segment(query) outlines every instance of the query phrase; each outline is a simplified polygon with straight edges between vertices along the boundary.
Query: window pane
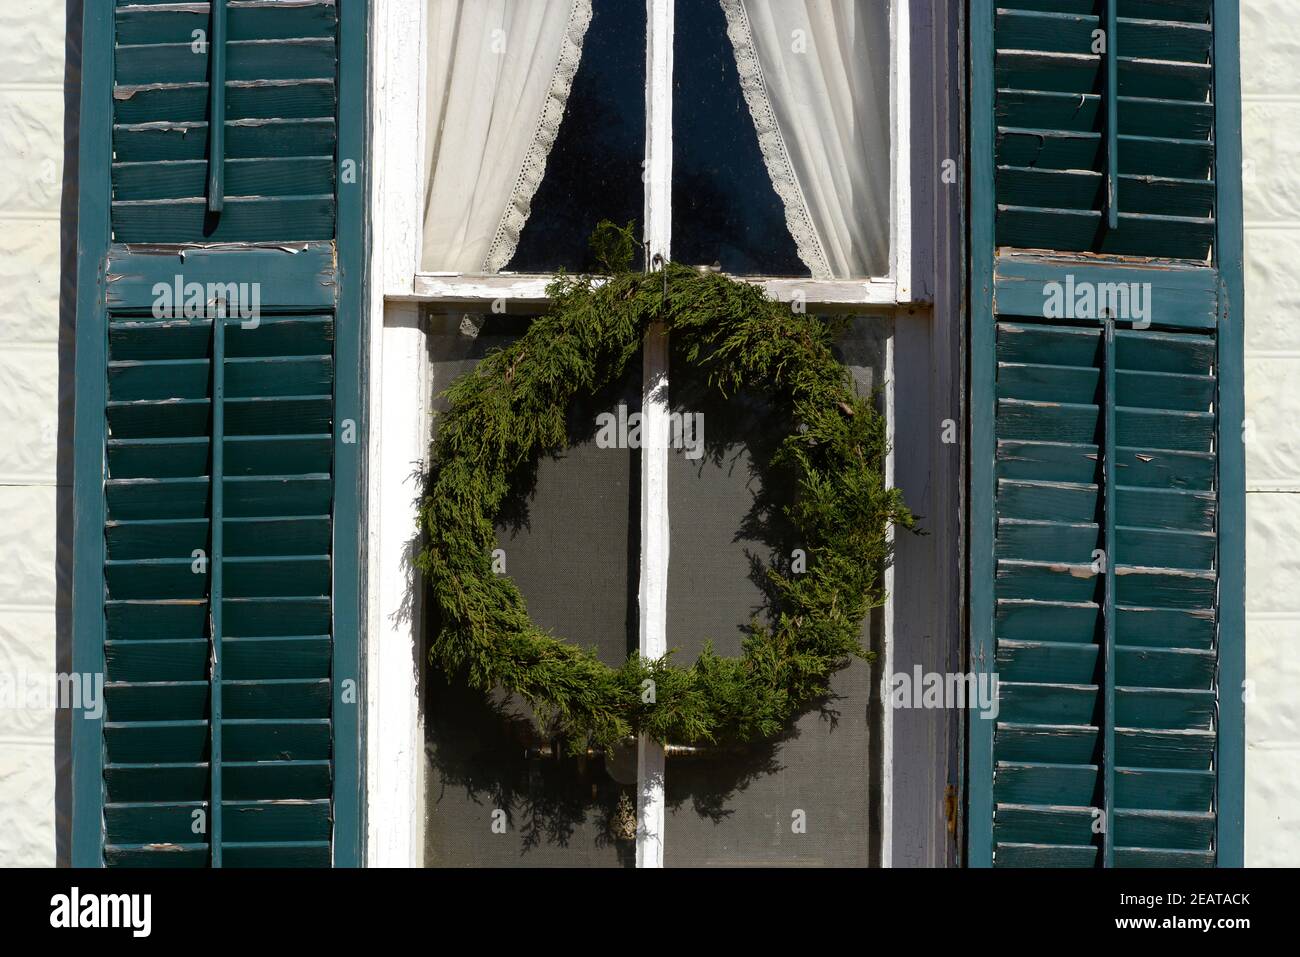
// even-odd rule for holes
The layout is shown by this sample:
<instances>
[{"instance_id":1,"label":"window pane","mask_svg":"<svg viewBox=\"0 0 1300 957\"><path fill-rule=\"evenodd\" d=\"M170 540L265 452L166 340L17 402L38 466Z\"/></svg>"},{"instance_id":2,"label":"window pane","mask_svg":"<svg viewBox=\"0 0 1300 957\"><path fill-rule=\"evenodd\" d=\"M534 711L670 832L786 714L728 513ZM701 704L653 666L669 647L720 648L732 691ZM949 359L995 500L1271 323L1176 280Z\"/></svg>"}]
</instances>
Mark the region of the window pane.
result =
<instances>
[{"instance_id":1,"label":"window pane","mask_svg":"<svg viewBox=\"0 0 1300 957\"><path fill-rule=\"evenodd\" d=\"M506 268L520 272L544 272L563 266L577 271L596 267L589 254L588 239L601 219L623 224L636 219L639 231L644 214L643 166L645 150L645 42L646 20L644 3L621 0L594 0L591 26L566 113L516 253ZM642 268L639 255L634 268Z\"/></svg>"},{"instance_id":2,"label":"window pane","mask_svg":"<svg viewBox=\"0 0 1300 957\"><path fill-rule=\"evenodd\" d=\"M719 264L725 272L740 275L809 276L786 225L784 208L767 172L752 119L740 87L734 52L726 33L726 19L720 4L708 1L676 5L674 38L673 195L672 255L675 260L693 265Z\"/></svg>"},{"instance_id":3,"label":"window pane","mask_svg":"<svg viewBox=\"0 0 1300 957\"><path fill-rule=\"evenodd\" d=\"M622 222L643 217L645 5L614 0L429 0L429 75L427 87L425 216L422 261L424 270L481 273L587 268L587 238L601 218Z\"/></svg>"},{"instance_id":4,"label":"window pane","mask_svg":"<svg viewBox=\"0 0 1300 957\"><path fill-rule=\"evenodd\" d=\"M692 264L718 263L729 273L847 278L887 275L889 268L890 164L889 0L723 0L676 5L674 58L674 147L673 258Z\"/></svg>"},{"instance_id":5,"label":"window pane","mask_svg":"<svg viewBox=\"0 0 1300 957\"><path fill-rule=\"evenodd\" d=\"M875 668L857 659L833 678L831 698L801 715L778 741L667 759L665 774L665 863L671 866L732 865L870 865L878 862L879 750L880 709ZM800 544L794 531L777 519L765 518L764 505L778 506L791 494L764 465L788 430L787 413L752 395L717 401L690 366L674 360L669 382L674 411L704 413L706 456L692 460L682 451L672 451L669 479L671 525L667 645L678 648L681 663L693 661L709 638L720 655L737 656L752 615L766 615L763 570L779 557L786 562ZM881 383L885 331L878 320L859 319L840 343L840 358L851 367L861 392L868 393ZM879 614L863 623L863 647L879 647Z\"/></svg>"},{"instance_id":6,"label":"window pane","mask_svg":"<svg viewBox=\"0 0 1300 957\"><path fill-rule=\"evenodd\" d=\"M572 759L537 732L524 703L498 695L484 696L425 668L426 735L425 862L431 866L633 866L635 859L636 752ZM631 412L639 410L640 364L625 379L592 400L576 403L572 411L569 450L538 462L533 477L521 476L497 531L506 571L520 587L534 622L575 644L595 648L603 661L618 667L638 643L637 578L639 547L639 454L635 450L597 448L594 439L597 414L626 404ZM455 377L471 369L489 350L505 346L524 331L526 318L490 317L475 338L461 331L462 316L431 316L430 338L436 391L443 391ZM493 831L493 811L505 811L506 833ZM437 626L431 610L425 632Z\"/></svg>"}]
</instances>

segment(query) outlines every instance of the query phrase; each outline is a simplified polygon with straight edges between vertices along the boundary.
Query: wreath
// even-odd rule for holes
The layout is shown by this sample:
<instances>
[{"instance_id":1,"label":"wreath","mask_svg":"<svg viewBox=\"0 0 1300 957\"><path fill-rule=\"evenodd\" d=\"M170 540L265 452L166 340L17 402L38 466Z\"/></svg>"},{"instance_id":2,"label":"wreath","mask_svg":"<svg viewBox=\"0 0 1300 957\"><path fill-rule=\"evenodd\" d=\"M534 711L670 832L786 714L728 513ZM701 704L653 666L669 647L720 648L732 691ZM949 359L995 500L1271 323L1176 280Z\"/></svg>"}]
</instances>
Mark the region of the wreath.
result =
<instances>
[{"instance_id":1,"label":"wreath","mask_svg":"<svg viewBox=\"0 0 1300 957\"><path fill-rule=\"evenodd\" d=\"M551 726L575 748L617 745L640 733L662 743L739 743L776 736L803 707L829 693L829 679L854 656L870 658L859 643L860 624L869 610L883 603L889 526L914 527L899 490L885 487L886 423L867 398L859 396L830 346L837 329L772 300L754 285L670 262L658 273L630 272L636 246L632 229L602 222L590 242L606 276L559 275L548 288L551 306L519 340L490 354L451 385L432 454L429 490L419 507L424 543L416 563L425 575L439 614L429 661L483 691L498 687L529 702L541 724ZM557 454L568 445L567 411L576 398L591 395L622 376L654 323L670 334L677 353L707 373L708 387L728 396L743 388L764 394L797 424L773 456L772 467L790 471L795 492L783 511L801 538L806 558L802 574L770 568L766 572L775 600L770 622L753 621L738 658L717 656L709 644L689 668L634 653L617 669L532 623L516 584L493 569L496 518L510 495L513 476L540 454Z\"/></svg>"}]
</instances>

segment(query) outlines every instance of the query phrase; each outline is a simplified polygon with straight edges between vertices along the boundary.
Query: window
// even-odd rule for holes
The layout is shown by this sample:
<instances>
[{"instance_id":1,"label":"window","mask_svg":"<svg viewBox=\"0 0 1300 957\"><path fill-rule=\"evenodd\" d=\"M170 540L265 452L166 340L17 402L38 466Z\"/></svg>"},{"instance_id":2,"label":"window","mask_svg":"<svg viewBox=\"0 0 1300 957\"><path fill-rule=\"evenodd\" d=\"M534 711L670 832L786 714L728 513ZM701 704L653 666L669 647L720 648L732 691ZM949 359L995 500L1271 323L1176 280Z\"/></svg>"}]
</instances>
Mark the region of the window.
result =
<instances>
[{"instance_id":1,"label":"window","mask_svg":"<svg viewBox=\"0 0 1300 957\"><path fill-rule=\"evenodd\" d=\"M550 271L588 268L586 240L598 220L638 221L650 254L763 280L772 294L858 310L909 301L911 222L896 209L908 184L906 140L895 137L899 60L892 36L900 21L889 0L709 0L702 2L587 0L423 0L425 31L420 79L408 95L420 99L420 136L401 176L420 185L418 203L406 189L405 208L387 211L402 226L387 263L389 293L427 301L540 303Z\"/></svg>"},{"instance_id":2,"label":"window","mask_svg":"<svg viewBox=\"0 0 1300 957\"><path fill-rule=\"evenodd\" d=\"M545 0L401 0L390 24L389 76L378 78L386 102L420 118L409 128L387 119L382 210L387 332L401 327L405 346L384 345L383 395L440 390L490 343L518 334L529 314L546 307L545 288L555 269L588 269L586 239L598 220L638 221L651 269L659 257L710 267L762 284L769 294L818 316L850 314L840 353L867 391L887 385L894 311L910 299L907 137L898 135L900 71L906 70L906 0ZM803 717L784 739L740 755L649 745L574 762L558 756L507 703L460 700L435 676L425 688L424 862L621 865L877 862L881 748L877 673L860 662L836 677L835 700ZM743 396L707 411L717 449L700 460L676 450L597 450L577 427L571 452L539 466L525 520L499 529L509 565L536 619L617 664L633 648L657 657L673 646L688 661L710 637L723 654L739 653L739 630L761 604L761 591L746 578L750 559L784 543L747 538L741 526L762 486L762 440L781 433ZM645 350L641 377L600 398L587 417L622 404L648 418L699 405L699 386L666 347ZM485 816L500 805L509 812L514 840L492 843ZM424 370L401 386L388 376L396 352ZM864 623L864 646L880 646L885 623L878 615ZM790 842L795 811L811 817L808 841Z\"/></svg>"}]
</instances>

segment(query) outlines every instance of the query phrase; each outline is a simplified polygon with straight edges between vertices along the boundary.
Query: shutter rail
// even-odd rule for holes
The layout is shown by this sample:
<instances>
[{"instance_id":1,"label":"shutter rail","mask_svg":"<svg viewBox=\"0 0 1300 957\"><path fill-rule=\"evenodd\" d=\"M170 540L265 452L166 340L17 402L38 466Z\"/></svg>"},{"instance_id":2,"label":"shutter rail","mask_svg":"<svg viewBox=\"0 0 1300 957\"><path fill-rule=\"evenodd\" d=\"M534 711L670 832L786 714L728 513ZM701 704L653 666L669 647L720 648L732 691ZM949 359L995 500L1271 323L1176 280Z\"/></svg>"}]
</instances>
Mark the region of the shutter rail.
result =
<instances>
[{"instance_id":1,"label":"shutter rail","mask_svg":"<svg viewBox=\"0 0 1300 957\"><path fill-rule=\"evenodd\" d=\"M222 689L223 675L222 645L223 625L224 486L225 306L218 303L212 322L212 473L210 583L209 597L210 671L210 752L209 759L210 781L210 813L209 830L211 866L222 867L222 778L223 746L222 735L223 705Z\"/></svg>"},{"instance_id":2,"label":"shutter rail","mask_svg":"<svg viewBox=\"0 0 1300 957\"><path fill-rule=\"evenodd\" d=\"M209 106L209 167L207 209L210 214L218 214L224 209L225 177L225 102L227 35L227 0L211 0L211 25L209 41L210 59Z\"/></svg>"}]
</instances>

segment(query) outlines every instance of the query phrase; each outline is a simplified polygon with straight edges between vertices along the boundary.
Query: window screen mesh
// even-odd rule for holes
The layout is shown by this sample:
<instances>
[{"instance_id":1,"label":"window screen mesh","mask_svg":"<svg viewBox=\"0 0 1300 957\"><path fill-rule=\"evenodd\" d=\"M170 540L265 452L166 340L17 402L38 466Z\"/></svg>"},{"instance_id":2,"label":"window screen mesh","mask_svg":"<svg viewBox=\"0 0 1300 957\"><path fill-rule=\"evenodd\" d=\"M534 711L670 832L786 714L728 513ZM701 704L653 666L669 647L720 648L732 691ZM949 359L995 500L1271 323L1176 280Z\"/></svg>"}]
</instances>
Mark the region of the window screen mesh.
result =
<instances>
[{"instance_id":1,"label":"window screen mesh","mask_svg":"<svg viewBox=\"0 0 1300 957\"><path fill-rule=\"evenodd\" d=\"M573 759L536 732L525 705L519 702L469 691L421 665L426 675L426 754L425 863L430 866L632 866L635 858L635 753ZM639 549L639 459L636 450L596 448L594 441L596 415L626 402L631 412L639 409L640 367L636 365L627 379L589 402L576 403L570 417L570 448L554 458L542 458L532 476L521 476L514 486L521 491L503 516L498 535L508 573L520 587L534 622L571 642L596 649L602 660L617 667L637 645L637 576ZM435 391L440 392L491 350L506 345L523 332L527 319L490 317L475 337L462 331L462 316L432 315L429 338ZM426 626L437 627L431 613Z\"/></svg>"},{"instance_id":2,"label":"window screen mesh","mask_svg":"<svg viewBox=\"0 0 1300 957\"><path fill-rule=\"evenodd\" d=\"M777 741L732 751L668 757L665 772L665 864L669 866L762 865L865 866L878 861L878 770L871 756L878 753L879 709L875 668L859 659L834 677L831 697L806 711ZM667 640L683 664L695 660L707 639L721 655L736 655L751 617L766 615L762 571L774 561L787 564L799 540L779 518L780 503L788 501L789 485L764 467L790 426L786 412L751 396L716 401L691 367L674 357L670 378L674 411L704 413L706 455L692 461L682 449L671 454L669 481L671 529ZM840 358L851 366L859 390L867 394L880 385L884 351L880 320L853 320L840 344ZM879 614L863 623L863 647L878 645Z\"/></svg>"},{"instance_id":3,"label":"window screen mesh","mask_svg":"<svg viewBox=\"0 0 1300 957\"><path fill-rule=\"evenodd\" d=\"M501 696L472 693L421 666L426 675L426 864L434 866L633 866L635 857L636 750L571 758L535 731L525 706ZM866 662L856 661L834 677L829 698L811 707L775 742L729 750L709 749L668 757L666 773L665 863L670 866L863 866L878 862L879 728L878 675ZM778 515L791 490L764 466L789 427L788 413L752 395L716 400L692 368L674 357L670 374L673 410L704 415L702 455L688 446L671 451L669 482L671 528L667 641L683 665L695 659L708 639L721 654L737 655L747 622L766 613L762 571L772 561L788 562L798 538ZM617 666L637 644L637 572L639 560L639 451L595 447L595 416L625 403L629 413L639 410L640 365L622 383L572 410L568 451L542 461L516 484L521 493L503 518L498 535L509 573L521 588L534 621L571 641L596 649L603 661ZM440 391L488 352L522 334L526 320L492 316L475 336L462 331L462 316L433 315L430 333L435 389ZM878 319L852 320L838 348L864 395L881 386L886 328ZM863 624L863 646L880 648L879 614ZM504 811L505 834L492 828L497 811Z\"/></svg>"}]
</instances>

